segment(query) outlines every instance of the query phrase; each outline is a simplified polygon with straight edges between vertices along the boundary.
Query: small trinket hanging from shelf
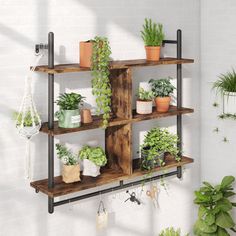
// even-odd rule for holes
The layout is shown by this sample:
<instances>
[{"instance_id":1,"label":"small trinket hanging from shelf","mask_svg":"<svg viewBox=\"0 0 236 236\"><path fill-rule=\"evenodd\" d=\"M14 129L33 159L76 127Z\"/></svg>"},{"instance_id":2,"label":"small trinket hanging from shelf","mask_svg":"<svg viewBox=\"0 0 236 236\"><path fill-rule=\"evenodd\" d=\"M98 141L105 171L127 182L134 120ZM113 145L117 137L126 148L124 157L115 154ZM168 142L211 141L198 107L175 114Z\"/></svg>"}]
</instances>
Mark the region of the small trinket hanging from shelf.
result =
<instances>
[{"instance_id":1,"label":"small trinket hanging from shelf","mask_svg":"<svg viewBox=\"0 0 236 236\"><path fill-rule=\"evenodd\" d=\"M151 181L150 188L150 189L146 191L146 194L150 199L153 203L154 207L157 208L158 206L158 191L159 193L157 186L154 186L152 182Z\"/></svg>"},{"instance_id":2,"label":"small trinket hanging from shelf","mask_svg":"<svg viewBox=\"0 0 236 236\"><path fill-rule=\"evenodd\" d=\"M124 201L127 202L129 199L130 202L137 203L139 206L141 203L141 201L136 197L136 193L134 192L130 193L128 189L126 192L128 194L129 194L130 197Z\"/></svg>"},{"instance_id":3,"label":"small trinket hanging from shelf","mask_svg":"<svg viewBox=\"0 0 236 236\"><path fill-rule=\"evenodd\" d=\"M108 223L108 213L104 206L104 204L102 200L100 200L100 201L97 213L96 221L96 225L98 230L101 230L107 227Z\"/></svg>"}]
</instances>

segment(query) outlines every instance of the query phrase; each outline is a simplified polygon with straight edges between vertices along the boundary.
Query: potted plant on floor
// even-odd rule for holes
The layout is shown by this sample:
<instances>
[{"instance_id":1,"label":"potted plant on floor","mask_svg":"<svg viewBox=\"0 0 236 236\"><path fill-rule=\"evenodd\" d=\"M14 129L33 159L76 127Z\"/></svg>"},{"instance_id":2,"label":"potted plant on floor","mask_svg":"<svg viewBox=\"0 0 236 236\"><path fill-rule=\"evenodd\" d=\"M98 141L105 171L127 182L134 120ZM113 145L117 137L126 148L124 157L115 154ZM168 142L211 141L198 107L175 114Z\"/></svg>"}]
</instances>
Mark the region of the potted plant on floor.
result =
<instances>
[{"instance_id":1,"label":"potted plant on floor","mask_svg":"<svg viewBox=\"0 0 236 236\"><path fill-rule=\"evenodd\" d=\"M143 30L141 31L141 35L145 45L146 55L146 59L149 61L159 61L160 57L160 49L162 45L162 43L165 37L163 30L163 25L159 23L159 24L152 22L152 19L149 19L145 18L145 22L143 26Z\"/></svg>"},{"instance_id":2,"label":"potted plant on floor","mask_svg":"<svg viewBox=\"0 0 236 236\"><path fill-rule=\"evenodd\" d=\"M195 201L194 199L195 204L199 205L198 215L198 219L195 224L194 229L194 234L198 236L213 235L228 236L233 234L229 234L229 230L235 233L236 231L235 227L235 223L232 217L232 211L233 207L236 207L236 204L230 201L230 198L236 194L233 191L233 184L236 179L232 176L225 176L219 185L214 186L207 182L203 182L203 186L199 190L195 191Z\"/></svg>"},{"instance_id":3,"label":"potted plant on floor","mask_svg":"<svg viewBox=\"0 0 236 236\"><path fill-rule=\"evenodd\" d=\"M58 126L62 128L75 128L80 127L81 122L80 111L79 106L82 105L84 97L77 93L67 93L61 94L56 102L56 103L59 107L59 111L56 112L55 115L58 119Z\"/></svg>"},{"instance_id":4,"label":"potted plant on floor","mask_svg":"<svg viewBox=\"0 0 236 236\"><path fill-rule=\"evenodd\" d=\"M223 113L228 114L236 114L236 73L234 69L233 70L226 73L227 74L222 74L220 75L218 80L213 84L213 89L215 89L217 94L220 94L223 98Z\"/></svg>"},{"instance_id":5,"label":"potted plant on floor","mask_svg":"<svg viewBox=\"0 0 236 236\"><path fill-rule=\"evenodd\" d=\"M84 146L79 152L80 159L83 160L83 175L88 176L97 177L99 174L100 176L100 167L105 166L107 162L107 160L105 152L101 147L93 147L86 145L88 146Z\"/></svg>"},{"instance_id":6,"label":"potted plant on floor","mask_svg":"<svg viewBox=\"0 0 236 236\"><path fill-rule=\"evenodd\" d=\"M152 107L154 95L152 91L146 91L142 88L139 88L138 99L136 102L136 112L139 114L151 114L152 112Z\"/></svg>"},{"instance_id":7,"label":"potted plant on floor","mask_svg":"<svg viewBox=\"0 0 236 236\"><path fill-rule=\"evenodd\" d=\"M152 129L145 135L144 142L141 146L141 169L150 171L154 168L160 166L164 166L165 164L165 154L169 154L174 157L176 161L180 161L180 157L178 155L179 151L177 146L178 140L178 136L169 132L166 128L161 128L157 127Z\"/></svg>"},{"instance_id":8,"label":"potted plant on floor","mask_svg":"<svg viewBox=\"0 0 236 236\"><path fill-rule=\"evenodd\" d=\"M60 144L56 144L56 148L58 157L61 161L63 163L62 174L62 180L66 183L71 183L75 182L80 181L80 166L78 162L78 155L74 155L66 146Z\"/></svg>"},{"instance_id":9,"label":"potted plant on floor","mask_svg":"<svg viewBox=\"0 0 236 236\"><path fill-rule=\"evenodd\" d=\"M176 231L173 227L169 227L171 228L167 228L161 231L162 232L158 235L161 236L181 236L181 230L179 227ZM188 234L185 236L189 236L189 234Z\"/></svg>"},{"instance_id":10,"label":"potted plant on floor","mask_svg":"<svg viewBox=\"0 0 236 236\"><path fill-rule=\"evenodd\" d=\"M169 109L170 104L171 100L171 95L172 95L175 88L171 83L170 80L173 78L167 77L169 78L165 78L154 80L156 79L152 79L148 82L151 84L153 93L156 98L155 97L156 108L158 112L167 112Z\"/></svg>"}]
</instances>

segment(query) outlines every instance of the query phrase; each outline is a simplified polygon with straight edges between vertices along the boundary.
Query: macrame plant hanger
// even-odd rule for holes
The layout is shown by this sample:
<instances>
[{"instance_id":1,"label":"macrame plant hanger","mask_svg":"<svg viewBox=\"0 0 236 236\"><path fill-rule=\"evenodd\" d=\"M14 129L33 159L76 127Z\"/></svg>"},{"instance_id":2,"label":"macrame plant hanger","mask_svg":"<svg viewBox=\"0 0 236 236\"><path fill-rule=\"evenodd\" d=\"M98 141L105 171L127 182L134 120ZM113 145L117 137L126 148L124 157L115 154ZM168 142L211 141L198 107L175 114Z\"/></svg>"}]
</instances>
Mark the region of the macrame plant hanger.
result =
<instances>
[{"instance_id":1,"label":"macrame plant hanger","mask_svg":"<svg viewBox=\"0 0 236 236\"><path fill-rule=\"evenodd\" d=\"M25 89L24 94L20 108L17 114L16 123L16 127L18 132L20 136L26 139L26 146L25 167L25 175L26 179L31 179L31 170L30 149L30 141L33 136L39 133L39 132L41 125L41 120L36 108L33 98L31 88L33 71L34 73L35 69L35 68L38 64L40 60L44 55L43 51L37 57L35 64L30 70L30 74L26 77L25 82Z\"/></svg>"}]
</instances>

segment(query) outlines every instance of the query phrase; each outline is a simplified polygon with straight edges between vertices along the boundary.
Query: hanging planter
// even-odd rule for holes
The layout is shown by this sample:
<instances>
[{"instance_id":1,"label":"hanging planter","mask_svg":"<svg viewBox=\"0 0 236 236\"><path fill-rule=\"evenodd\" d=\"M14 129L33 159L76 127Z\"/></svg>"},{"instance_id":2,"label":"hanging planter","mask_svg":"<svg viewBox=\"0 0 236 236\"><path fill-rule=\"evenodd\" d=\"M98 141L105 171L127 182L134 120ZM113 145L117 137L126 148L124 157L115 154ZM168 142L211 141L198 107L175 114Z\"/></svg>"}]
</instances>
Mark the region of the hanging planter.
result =
<instances>
[{"instance_id":1,"label":"hanging planter","mask_svg":"<svg viewBox=\"0 0 236 236\"><path fill-rule=\"evenodd\" d=\"M146 59L149 61L159 61L160 57L160 52L162 44L162 43L164 39L163 25L161 24L154 23L153 24L152 19L149 19L145 18L145 23L143 26L143 30L141 31L141 35L143 40L145 44L146 55Z\"/></svg>"},{"instance_id":2,"label":"hanging planter","mask_svg":"<svg viewBox=\"0 0 236 236\"><path fill-rule=\"evenodd\" d=\"M56 112L55 115L58 119L58 126L62 128L76 128L80 127L81 123L81 119L79 105L81 105L83 102L84 96L83 98L80 94L74 93L65 93L60 95L58 100L56 102L59 107L59 111Z\"/></svg>"},{"instance_id":3,"label":"hanging planter","mask_svg":"<svg viewBox=\"0 0 236 236\"><path fill-rule=\"evenodd\" d=\"M63 163L62 172L62 178L63 182L67 183L71 183L80 181L80 166L78 163L78 156L75 155L63 145L59 144L56 144L56 148L58 157L61 161Z\"/></svg>"},{"instance_id":4,"label":"hanging planter","mask_svg":"<svg viewBox=\"0 0 236 236\"><path fill-rule=\"evenodd\" d=\"M97 177L99 174L100 176L100 167L106 165L107 161L107 159L104 150L100 147L95 147L85 146L80 150L79 155L80 157L83 162L83 175L88 176Z\"/></svg>"},{"instance_id":5,"label":"hanging planter","mask_svg":"<svg viewBox=\"0 0 236 236\"><path fill-rule=\"evenodd\" d=\"M168 77L170 78L157 79L157 80L152 79L148 82L151 84L153 93L156 98L155 97L156 108L157 112L159 112L163 113L168 111L170 106L171 99L171 95L173 92L175 88L171 83L170 80L172 78Z\"/></svg>"},{"instance_id":6,"label":"hanging planter","mask_svg":"<svg viewBox=\"0 0 236 236\"><path fill-rule=\"evenodd\" d=\"M228 114L236 114L236 92L230 92L228 93L224 93L223 98L223 113Z\"/></svg>"},{"instance_id":7,"label":"hanging planter","mask_svg":"<svg viewBox=\"0 0 236 236\"><path fill-rule=\"evenodd\" d=\"M91 40L87 40L89 41L80 42L80 67L85 67L90 68L92 64L92 60L93 46L93 41Z\"/></svg>"}]
</instances>

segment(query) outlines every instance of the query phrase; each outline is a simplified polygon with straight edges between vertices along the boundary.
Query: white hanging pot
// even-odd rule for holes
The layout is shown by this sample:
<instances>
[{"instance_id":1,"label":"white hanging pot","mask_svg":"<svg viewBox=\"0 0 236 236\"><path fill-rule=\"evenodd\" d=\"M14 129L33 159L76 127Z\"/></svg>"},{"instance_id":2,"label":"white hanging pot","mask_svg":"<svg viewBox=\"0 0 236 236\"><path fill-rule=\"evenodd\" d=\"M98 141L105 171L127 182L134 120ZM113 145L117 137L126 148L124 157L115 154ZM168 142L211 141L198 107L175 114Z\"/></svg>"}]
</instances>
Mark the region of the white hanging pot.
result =
<instances>
[{"instance_id":1,"label":"white hanging pot","mask_svg":"<svg viewBox=\"0 0 236 236\"><path fill-rule=\"evenodd\" d=\"M152 112L152 106L153 102L151 101L145 101L137 100L136 103L136 112L139 114L151 114Z\"/></svg>"},{"instance_id":2,"label":"white hanging pot","mask_svg":"<svg viewBox=\"0 0 236 236\"><path fill-rule=\"evenodd\" d=\"M83 162L83 175L87 176L98 177L96 176L100 175L100 166L95 165L93 162L87 159L84 159Z\"/></svg>"},{"instance_id":3,"label":"white hanging pot","mask_svg":"<svg viewBox=\"0 0 236 236\"><path fill-rule=\"evenodd\" d=\"M236 92L231 92L229 93L225 93L223 97L223 112L227 114L227 113L232 114L236 114Z\"/></svg>"}]
</instances>

